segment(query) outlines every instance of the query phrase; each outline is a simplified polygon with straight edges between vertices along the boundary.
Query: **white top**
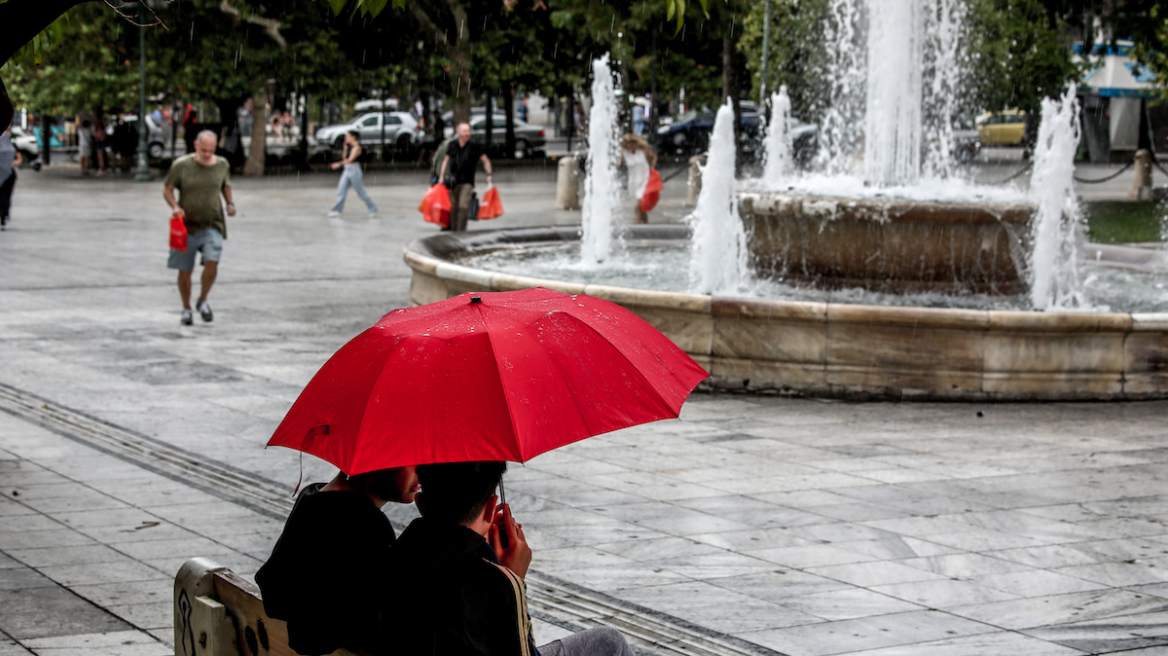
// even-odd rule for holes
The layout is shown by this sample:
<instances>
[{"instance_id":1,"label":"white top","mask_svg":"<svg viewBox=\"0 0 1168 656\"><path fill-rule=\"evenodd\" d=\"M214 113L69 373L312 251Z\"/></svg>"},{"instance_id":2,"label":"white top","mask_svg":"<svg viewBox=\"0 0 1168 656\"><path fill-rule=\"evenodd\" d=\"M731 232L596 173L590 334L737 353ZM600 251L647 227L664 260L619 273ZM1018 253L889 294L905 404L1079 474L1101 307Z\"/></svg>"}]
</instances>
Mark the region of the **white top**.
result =
<instances>
[{"instance_id":1,"label":"white top","mask_svg":"<svg viewBox=\"0 0 1168 656\"><path fill-rule=\"evenodd\" d=\"M624 151L624 157L628 175L628 193L634 199L639 199L643 197L650 177L650 166L646 156L640 149L633 152Z\"/></svg>"},{"instance_id":2,"label":"white top","mask_svg":"<svg viewBox=\"0 0 1168 656\"><path fill-rule=\"evenodd\" d=\"M77 130L78 144L81 156L88 156L88 152L92 147L92 128L89 127L79 126Z\"/></svg>"}]
</instances>

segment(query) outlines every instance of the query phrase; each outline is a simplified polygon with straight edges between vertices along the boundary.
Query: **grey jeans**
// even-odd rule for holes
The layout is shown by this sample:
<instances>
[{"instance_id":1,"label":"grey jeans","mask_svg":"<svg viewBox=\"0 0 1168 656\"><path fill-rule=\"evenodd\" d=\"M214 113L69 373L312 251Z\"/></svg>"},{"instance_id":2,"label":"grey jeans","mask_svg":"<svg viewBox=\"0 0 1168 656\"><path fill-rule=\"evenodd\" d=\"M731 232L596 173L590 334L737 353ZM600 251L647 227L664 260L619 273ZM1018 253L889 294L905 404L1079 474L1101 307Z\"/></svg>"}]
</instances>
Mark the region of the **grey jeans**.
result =
<instances>
[{"instance_id":1,"label":"grey jeans","mask_svg":"<svg viewBox=\"0 0 1168 656\"><path fill-rule=\"evenodd\" d=\"M622 635L616 629L609 627L595 627L566 637L538 647L541 656L634 656L634 652Z\"/></svg>"}]
</instances>

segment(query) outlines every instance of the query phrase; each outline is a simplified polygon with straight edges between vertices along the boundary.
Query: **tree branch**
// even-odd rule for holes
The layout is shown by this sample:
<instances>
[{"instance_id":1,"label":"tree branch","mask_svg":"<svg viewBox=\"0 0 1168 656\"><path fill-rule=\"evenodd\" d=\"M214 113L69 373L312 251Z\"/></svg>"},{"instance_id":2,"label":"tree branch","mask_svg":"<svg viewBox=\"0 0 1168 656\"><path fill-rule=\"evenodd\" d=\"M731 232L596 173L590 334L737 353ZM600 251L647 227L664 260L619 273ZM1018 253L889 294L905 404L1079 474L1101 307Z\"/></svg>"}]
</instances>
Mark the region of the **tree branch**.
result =
<instances>
[{"instance_id":1,"label":"tree branch","mask_svg":"<svg viewBox=\"0 0 1168 656\"><path fill-rule=\"evenodd\" d=\"M228 14L238 21L242 21L263 27L268 34L274 39L282 50L287 47L286 41L279 31L281 24L279 20L250 15L245 16L240 10L229 3L228 0L221 0L219 8L222 12Z\"/></svg>"},{"instance_id":2,"label":"tree branch","mask_svg":"<svg viewBox=\"0 0 1168 656\"><path fill-rule=\"evenodd\" d=\"M408 3L411 12L419 22L431 29L437 34L444 32L433 21L427 13L419 5L416 0L412 0Z\"/></svg>"}]
</instances>

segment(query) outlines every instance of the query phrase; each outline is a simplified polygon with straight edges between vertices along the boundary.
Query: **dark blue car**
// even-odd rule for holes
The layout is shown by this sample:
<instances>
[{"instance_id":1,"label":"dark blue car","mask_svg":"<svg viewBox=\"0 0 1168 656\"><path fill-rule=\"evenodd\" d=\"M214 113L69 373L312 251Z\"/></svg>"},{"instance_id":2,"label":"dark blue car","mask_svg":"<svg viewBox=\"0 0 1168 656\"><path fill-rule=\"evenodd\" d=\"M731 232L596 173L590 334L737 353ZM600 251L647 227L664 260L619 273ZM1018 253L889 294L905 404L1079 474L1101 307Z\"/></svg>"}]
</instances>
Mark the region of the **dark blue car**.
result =
<instances>
[{"instance_id":1,"label":"dark blue car","mask_svg":"<svg viewBox=\"0 0 1168 656\"><path fill-rule=\"evenodd\" d=\"M671 124L660 126L657 132L657 144L662 151L679 155L700 153L707 151L716 115L716 111L705 111L697 112L691 111L684 114ZM740 118L742 138L749 143L755 143L759 135L760 120L756 109L742 105Z\"/></svg>"}]
</instances>

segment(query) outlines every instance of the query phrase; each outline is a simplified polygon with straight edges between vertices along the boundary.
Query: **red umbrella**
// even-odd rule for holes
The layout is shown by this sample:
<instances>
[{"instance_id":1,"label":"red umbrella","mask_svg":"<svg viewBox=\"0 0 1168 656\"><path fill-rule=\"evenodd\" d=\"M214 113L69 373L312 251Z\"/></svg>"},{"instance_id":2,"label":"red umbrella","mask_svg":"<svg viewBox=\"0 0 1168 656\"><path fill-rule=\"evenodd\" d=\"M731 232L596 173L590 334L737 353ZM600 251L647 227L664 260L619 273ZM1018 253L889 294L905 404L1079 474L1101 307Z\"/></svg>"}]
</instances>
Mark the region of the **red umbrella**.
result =
<instances>
[{"instance_id":1,"label":"red umbrella","mask_svg":"<svg viewBox=\"0 0 1168 656\"><path fill-rule=\"evenodd\" d=\"M311 380L267 444L294 448L329 461L350 475L402 465L483 460L525 461L552 449L597 434L647 422L676 417L687 395L709 374L650 324L616 304L585 295L570 295L540 288L511 292L467 293L437 303L394 311L340 349Z\"/></svg>"}]
</instances>

